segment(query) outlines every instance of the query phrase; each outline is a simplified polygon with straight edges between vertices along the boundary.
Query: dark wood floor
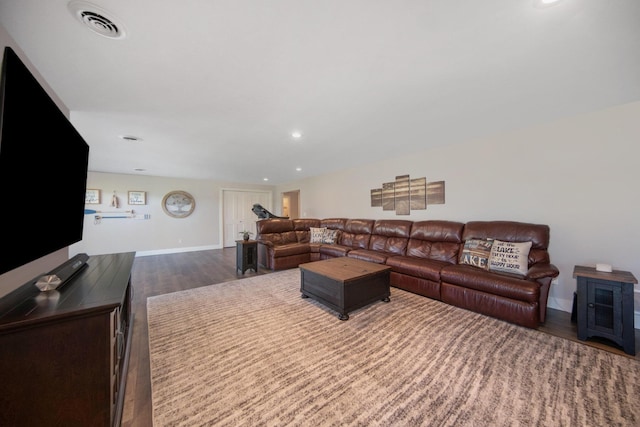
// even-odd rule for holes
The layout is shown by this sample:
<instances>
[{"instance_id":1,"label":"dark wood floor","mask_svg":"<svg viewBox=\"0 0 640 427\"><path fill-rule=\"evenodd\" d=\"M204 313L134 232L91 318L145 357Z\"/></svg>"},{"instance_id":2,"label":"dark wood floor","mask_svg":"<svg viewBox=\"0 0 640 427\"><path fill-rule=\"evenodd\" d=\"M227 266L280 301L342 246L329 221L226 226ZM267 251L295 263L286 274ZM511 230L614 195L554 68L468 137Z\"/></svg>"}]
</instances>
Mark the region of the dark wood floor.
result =
<instances>
[{"instance_id":1,"label":"dark wood floor","mask_svg":"<svg viewBox=\"0 0 640 427\"><path fill-rule=\"evenodd\" d=\"M269 273L268 270L261 269L257 272L246 271L244 275L236 271L235 248L142 257L135 258L132 274L132 283L134 291L133 304L134 317L131 353L126 385L125 400L122 421L122 427L152 427L151 389L150 381L146 303L147 297ZM628 357L620 348L604 340L591 339L583 342L578 340L576 325L570 322L570 313L552 309L548 309L547 321L538 330L588 345L601 348ZM636 329L636 347L640 346L640 330ZM638 349L635 359L640 361L640 349Z\"/></svg>"}]
</instances>

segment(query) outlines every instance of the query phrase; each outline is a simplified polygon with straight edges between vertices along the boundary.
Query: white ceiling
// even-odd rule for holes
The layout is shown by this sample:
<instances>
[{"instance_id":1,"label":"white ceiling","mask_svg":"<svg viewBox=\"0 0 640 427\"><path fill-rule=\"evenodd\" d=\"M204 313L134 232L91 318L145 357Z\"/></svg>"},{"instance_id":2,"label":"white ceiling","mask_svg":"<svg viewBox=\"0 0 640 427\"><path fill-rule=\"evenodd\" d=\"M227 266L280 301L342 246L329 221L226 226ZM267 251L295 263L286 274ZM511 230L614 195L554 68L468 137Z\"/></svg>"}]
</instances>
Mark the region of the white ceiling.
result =
<instances>
[{"instance_id":1,"label":"white ceiling","mask_svg":"<svg viewBox=\"0 0 640 427\"><path fill-rule=\"evenodd\" d=\"M0 0L0 22L72 113L70 119L91 146L90 171L259 183L278 184L436 146L456 143L621 104L640 100L640 0L564 0L554 7L534 8L534 0L140 0L92 0L91 5L125 29L127 36L117 41L97 34L78 21L68 8L68 0ZM143 142L126 142L121 135L139 136ZM304 134L297 142L290 135L296 129Z\"/></svg>"}]
</instances>

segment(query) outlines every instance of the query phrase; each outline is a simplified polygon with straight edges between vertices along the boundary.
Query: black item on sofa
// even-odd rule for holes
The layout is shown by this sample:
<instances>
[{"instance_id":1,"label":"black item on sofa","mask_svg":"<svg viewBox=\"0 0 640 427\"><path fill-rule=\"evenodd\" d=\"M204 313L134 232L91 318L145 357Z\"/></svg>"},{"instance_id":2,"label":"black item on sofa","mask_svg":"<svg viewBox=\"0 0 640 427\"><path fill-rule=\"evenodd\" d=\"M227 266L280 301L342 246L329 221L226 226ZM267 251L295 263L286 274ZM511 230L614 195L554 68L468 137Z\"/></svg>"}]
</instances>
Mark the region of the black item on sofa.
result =
<instances>
[{"instance_id":1,"label":"black item on sofa","mask_svg":"<svg viewBox=\"0 0 640 427\"><path fill-rule=\"evenodd\" d=\"M257 215L259 219L277 218L282 219L289 219L289 217L285 217L277 216L272 213L266 209L261 205L257 203L253 204L252 211L253 212Z\"/></svg>"}]
</instances>

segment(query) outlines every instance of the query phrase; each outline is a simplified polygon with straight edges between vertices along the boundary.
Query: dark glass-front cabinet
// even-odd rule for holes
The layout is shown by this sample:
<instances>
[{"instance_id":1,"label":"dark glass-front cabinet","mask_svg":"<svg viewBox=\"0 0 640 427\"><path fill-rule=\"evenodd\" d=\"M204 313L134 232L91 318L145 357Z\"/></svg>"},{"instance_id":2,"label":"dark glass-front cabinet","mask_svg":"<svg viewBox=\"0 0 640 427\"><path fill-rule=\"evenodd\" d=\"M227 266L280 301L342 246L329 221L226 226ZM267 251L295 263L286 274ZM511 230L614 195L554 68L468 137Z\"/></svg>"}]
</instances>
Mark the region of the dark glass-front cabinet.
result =
<instances>
[{"instance_id":1,"label":"dark glass-front cabinet","mask_svg":"<svg viewBox=\"0 0 640 427\"><path fill-rule=\"evenodd\" d=\"M638 282L631 273L622 271L602 272L590 267L576 266L574 270L574 276L577 280L577 307L578 339L583 340L593 337L605 338L621 346L627 354L635 355L634 304L634 283Z\"/></svg>"},{"instance_id":2,"label":"dark glass-front cabinet","mask_svg":"<svg viewBox=\"0 0 640 427\"><path fill-rule=\"evenodd\" d=\"M254 240L237 240L236 269L241 271L243 275L247 269L253 269L256 273L258 269L258 263L257 248L258 242Z\"/></svg>"}]
</instances>

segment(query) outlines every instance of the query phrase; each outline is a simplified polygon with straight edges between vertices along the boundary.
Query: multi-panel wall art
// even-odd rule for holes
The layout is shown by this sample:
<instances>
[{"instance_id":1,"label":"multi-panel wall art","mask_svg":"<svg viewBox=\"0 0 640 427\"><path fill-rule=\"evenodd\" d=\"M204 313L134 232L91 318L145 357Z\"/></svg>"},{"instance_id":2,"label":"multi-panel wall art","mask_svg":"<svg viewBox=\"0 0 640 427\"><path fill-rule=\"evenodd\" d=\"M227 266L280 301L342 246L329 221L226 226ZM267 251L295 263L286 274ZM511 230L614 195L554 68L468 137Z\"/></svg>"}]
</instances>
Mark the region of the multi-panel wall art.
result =
<instances>
[{"instance_id":1,"label":"multi-panel wall art","mask_svg":"<svg viewBox=\"0 0 640 427\"><path fill-rule=\"evenodd\" d=\"M409 175L401 175L396 177L394 182L382 183L381 188L371 189L371 207L380 207L385 211L395 211L397 215L409 215L412 210L425 210L429 204L445 204L445 188L444 181L427 182L425 178L411 179Z\"/></svg>"}]
</instances>

